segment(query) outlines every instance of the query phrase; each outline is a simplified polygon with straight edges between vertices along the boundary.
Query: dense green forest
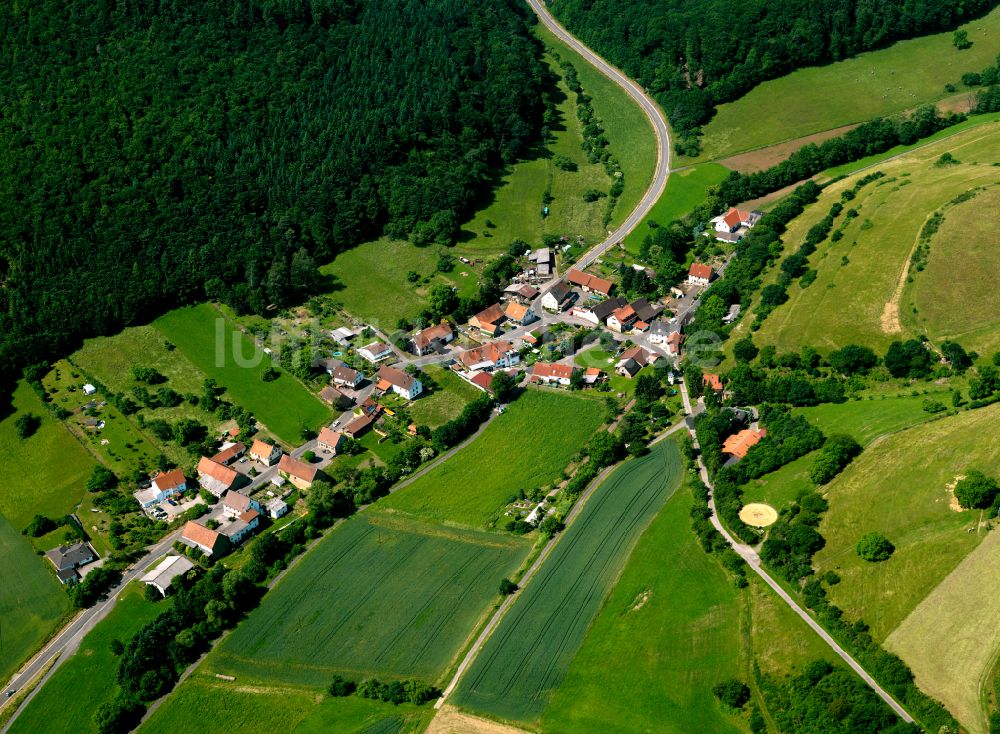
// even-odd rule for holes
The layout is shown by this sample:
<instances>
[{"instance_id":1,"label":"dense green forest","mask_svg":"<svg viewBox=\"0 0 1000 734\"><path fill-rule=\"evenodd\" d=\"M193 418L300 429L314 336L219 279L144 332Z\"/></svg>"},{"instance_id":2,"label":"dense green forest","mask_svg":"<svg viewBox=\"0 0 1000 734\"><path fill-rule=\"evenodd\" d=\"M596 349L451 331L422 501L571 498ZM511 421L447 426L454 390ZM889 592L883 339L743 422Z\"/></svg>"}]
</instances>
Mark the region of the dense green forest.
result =
<instances>
[{"instance_id":1,"label":"dense green forest","mask_svg":"<svg viewBox=\"0 0 1000 734\"><path fill-rule=\"evenodd\" d=\"M810 0L782 0L778 2L736 0L552 0L551 9L574 34L649 89L662 105L677 135L674 146L680 152L698 152L697 128L709 120L715 105L740 97L760 82L781 76L797 68L838 60L903 39L950 29L994 7L998 0Z\"/></svg>"},{"instance_id":2,"label":"dense green forest","mask_svg":"<svg viewBox=\"0 0 1000 734\"><path fill-rule=\"evenodd\" d=\"M10 379L24 364L67 352L82 335L110 332L179 303L212 296L248 312L286 303L315 287L316 265L345 248L382 233L411 237L417 244L449 240L499 165L517 159L541 134L544 112L539 86L547 81L539 44L530 33L531 13L517 0L223 0L139 2L135 0L13 0L0 5L0 374Z\"/></svg>"}]
</instances>

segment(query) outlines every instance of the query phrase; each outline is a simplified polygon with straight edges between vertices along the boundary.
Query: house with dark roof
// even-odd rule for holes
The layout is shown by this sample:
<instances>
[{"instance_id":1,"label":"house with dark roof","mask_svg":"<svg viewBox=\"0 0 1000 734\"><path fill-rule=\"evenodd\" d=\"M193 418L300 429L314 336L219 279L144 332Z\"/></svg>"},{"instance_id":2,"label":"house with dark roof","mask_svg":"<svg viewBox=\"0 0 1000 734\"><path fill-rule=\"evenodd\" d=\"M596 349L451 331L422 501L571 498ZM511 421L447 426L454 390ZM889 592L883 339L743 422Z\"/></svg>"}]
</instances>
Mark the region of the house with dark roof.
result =
<instances>
[{"instance_id":1,"label":"house with dark roof","mask_svg":"<svg viewBox=\"0 0 1000 734\"><path fill-rule=\"evenodd\" d=\"M372 415L363 413L363 414L355 418L346 425L343 429L343 434L350 438L356 439L365 434L375 422L375 417Z\"/></svg>"},{"instance_id":2,"label":"house with dark roof","mask_svg":"<svg viewBox=\"0 0 1000 734\"><path fill-rule=\"evenodd\" d=\"M649 324L659 317L663 311L663 307L655 304L651 304L644 298L638 298L630 304L638 319Z\"/></svg>"},{"instance_id":3,"label":"house with dark roof","mask_svg":"<svg viewBox=\"0 0 1000 734\"><path fill-rule=\"evenodd\" d=\"M65 584L80 577L75 569L97 560L98 556L89 543L82 541L70 544L62 545L47 552L45 556L52 564L61 583Z\"/></svg>"},{"instance_id":4,"label":"house with dark roof","mask_svg":"<svg viewBox=\"0 0 1000 734\"><path fill-rule=\"evenodd\" d=\"M381 342L377 341L369 344L359 349L358 354L370 362L375 363L392 356L393 352L390 346Z\"/></svg>"},{"instance_id":5,"label":"house with dark roof","mask_svg":"<svg viewBox=\"0 0 1000 734\"><path fill-rule=\"evenodd\" d=\"M333 385L327 385L320 391L319 395L320 399L333 407L344 410L348 409L353 404L353 400L346 395Z\"/></svg>"},{"instance_id":6,"label":"house with dark roof","mask_svg":"<svg viewBox=\"0 0 1000 734\"><path fill-rule=\"evenodd\" d=\"M619 375L630 378L635 376L642 368L656 361L659 356L654 352L650 352L639 346L635 346L626 350L619 356L619 360L616 365L616 371Z\"/></svg>"},{"instance_id":7,"label":"house with dark roof","mask_svg":"<svg viewBox=\"0 0 1000 734\"><path fill-rule=\"evenodd\" d=\"M412 375L392 367L384 366L379 369L376 390L380 395L390 390L406 400L411 400L418 396L424 390L421 381Z\"/></svg>"},{"instance_id":8,"label":"house with dark roof","mask_svg":"<svg viewBox=\"0 0 1000 734\"><path fill-rule=\"evenodd\" d=\"M515 283L507 286L504 290L504 293L517 300L527 305L537 297L539 292L538 289L526 283Z\"/></svg>"},{"instance_id":9,"label":"house with dark roof","mask_svg":"<svg viewBox=\"0 0 1000 734\"><path fill-rule=\"evenodd\" d=\"M570 285L563 281L559 281L548 290L542 298L542 307L549 311L556 312L562 311L570 305L576 294L573 291Z\"/></svg>"},{"instance_id":10,"label":"house with dark roof","mask_svg":"<svg viewBox=\"0 0 1000 734\"><path fill-rule=\"evenodd\" d=\"M490 336L494 336L500 333L502 324L506 318L503 308L498 302L471 317L468 323L469 327L473 329L477 329L483 333Z\"/></svg>"}]
</instances>

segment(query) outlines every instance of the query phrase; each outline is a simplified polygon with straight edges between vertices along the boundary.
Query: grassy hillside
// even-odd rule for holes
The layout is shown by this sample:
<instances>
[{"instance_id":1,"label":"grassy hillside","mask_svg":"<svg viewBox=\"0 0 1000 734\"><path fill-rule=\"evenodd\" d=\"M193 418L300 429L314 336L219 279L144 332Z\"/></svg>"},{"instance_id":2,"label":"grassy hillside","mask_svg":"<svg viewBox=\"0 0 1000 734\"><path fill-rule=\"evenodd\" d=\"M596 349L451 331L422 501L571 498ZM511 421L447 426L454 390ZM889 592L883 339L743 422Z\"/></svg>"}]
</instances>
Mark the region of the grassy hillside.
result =
<instances>
[{"instance_id":1,"label":"grassy hillside","mask_svg":"<svg viewBox=\"0 0 1000 734\"><path fill-rule=\"evenodd\" d=\"M154 326L205 374L227 389L229 397L249 410L281 440L291 446L300 443L303 428L316 429L332 416L330 410L293 376L284 372L276 381L264 382L260 377L264 367L271 362L246 336L237 331L209 303L174 310L155 321Z\"/></svg>"},{"instance_id":2,"label":"grassy hillside","mask_svg":"<svg viewBox=\"0 0 1000 734\"><path fill-rule=\"evenodd\" d=\"M228 636L208 663L213 670L276 683L322 687L335 672L357 681L373 676L392 679L416 677L428 683L436 682L460 650L497 591L501 579L514 573L528 552L530 544L522 539L481 532L448 529L369 512L347 521L304 558L265 599L261 606Z\"/></svg>"},{"instance_id":3,"label":"grassy hillside","mask_svg":"<svg viewBox=\"0 0 1000 734\"><path fill-rule=\"evenodd\" d=\"M456 705L507 719L535 721L561 683L591 623L617 579L641 533L680 483L682 465L679 452L674 442L664 442L652 448L647 456L625 462L597 489L534 578L501 621L464 676L453 698Z\"/></svg>"},{"instance_id":4,"label":"grassy hillside","mask_svg":"<svg viewBox=\"0 0 1000 734\"><path fill-rule=\"evenodd\" d=\"M1000 249L997 245L996 220L982 213L1000 210L1000 188L995 186L977 194L971 199L945 210L943 223L931 240L926 269L913 274L913 280L904 294L902 313L903 320L912 330L924 333L936 344L947 339L959 341L965 348L988 354L1000 349L1000 294L994 278L984 275L1000 273Z\"/></svg>"},{"instance_id":5,"label":"grassy hillside","mask_svg":"<svg viewBox=\"0 0 1000 734\"><path fill-rule=\"evenodd\" d=\"M814 558L817 571L835 570L843 581L829 589L829 598L851 618L861 617L871 626L873 636L881 641L981 542L984 532L966 532L977 526L980 512L956 512L950 506L949 484L971 467L996 475L1000 470L1000 447L994 439L992 427L1000 420L1000 405L995 405L896 433L870 447L829 485L826 493L830 506L819 529L828 544ZM872 564L859 559L854 549L858 540L866 531L882 531L898 549L888 561Z\"/></svg>"},{"instance_id":6,"label":"grassy hillside","mask_svg":"<svg viewBox=\"0 0 1000 734\"><path fill-rule=\"evenodd\" d=\"M99 705L114 699L118 686L108 684L115 679L119 659L110 650L111 640L116 639L126 641L144 625L166 609L169 602L151 603L143 598L144 585L136 582L121 592L114 609L83 640L79 649L57 669L9 730L13 734L96 734L98 730L93 717Z\"/></svg>"},{"instance_id":7,"label":"grassy hillside","mask_svg":"<svg viewBox=\"0 0 1000 734\"><path fill-rule=\"evenodd\" d=\"M906 336L906 319L900 320L900 310L910 257L924 222L932 213L972 187L1000 182L1000 168L996 167L1000 125L993 123L978 127L877 166L886 177L865 187L845 208L855 208L860 215L844 225L840 242L824 241L809 259L809 267L818 270L816 281L804 288L797 282L789 286L789 301L772 312L754 337L756 344L796 350L805 344L828 350L849 343L861 343L883 352L891 341ZM852 187L858 174L826 188L817 203L792 222L784 238L786 256L796 250L810 227L825 216L842 191ZM963 300L959 318L980 318L982 313L978 302ZM962 162L954 165L936 165L938 158L946 151ZM778 269L774 267L764 282L776 280ZM835 230L847 220L844 213L834 223ZM747 332L749 319L745 319L738 331ZM973 277L974 268L969 269L965 278Z\"/></svg>"},{"instance_id":8,"label":"grassy hillside","mask_svg":"<svg viewBox=\"0 0 1000 734\"><path fill-rule=\"evenodd\" d=\"M704 129L703 151L698 160L712 160L884 115L895 113L952 96L943 86L948 83L957 84L963 72L978 71L993 63L999 50L995 40L1000 33L1000 11L999 7L986 16L963 26L973 43L972 48L960 51L953 46L951 32L898 42L890 47L824 66L799 69L786 76L761 84L739 100L720 106L714 118ZM962 103L961 95L953 103Z\"/></svg>"},{"instance_id":9,"label":"grassy hillside","mask_svg":"<svg viewBox=\"0 0 1000 734\"><path fill-rule=\"evenodd\" d=\"M430 519L482 526L494 520L505 503L520 490L531 490L552 483L601 424L603 410L598 402L566 394L528 390L491 423L480 436L456 455L384 501L380 505Z\"/></svg>"}]
</instances>

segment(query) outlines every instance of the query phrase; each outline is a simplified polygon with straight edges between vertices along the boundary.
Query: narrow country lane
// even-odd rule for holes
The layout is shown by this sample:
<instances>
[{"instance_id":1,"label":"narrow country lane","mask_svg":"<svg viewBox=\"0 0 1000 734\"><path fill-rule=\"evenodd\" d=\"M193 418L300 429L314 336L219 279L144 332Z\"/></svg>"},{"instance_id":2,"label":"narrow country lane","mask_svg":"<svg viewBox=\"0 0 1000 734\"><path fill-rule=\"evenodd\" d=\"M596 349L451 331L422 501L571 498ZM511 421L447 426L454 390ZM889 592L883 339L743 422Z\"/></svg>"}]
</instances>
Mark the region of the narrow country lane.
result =
<instances>
[{"instance_id":1,"label":"narrow country lane","mask_svg":"<svg viewBox=\"0 0 1000 734\"><path fill-rule=\"evenodd\" d=\"M585 269L609 249L620 242L639 225L664 192L670 172L670 147L669 130L666 118L656 102L635 82L594 52L566 30L548 10L544 0L526 0L546 28L583 57L589 63L623 89L641 108L649 120L657 140L657 160L653 179L642 198L620 227L610 233L606 239L589 250L577 261L576 268Z\"/></svg>"}]
</instances>

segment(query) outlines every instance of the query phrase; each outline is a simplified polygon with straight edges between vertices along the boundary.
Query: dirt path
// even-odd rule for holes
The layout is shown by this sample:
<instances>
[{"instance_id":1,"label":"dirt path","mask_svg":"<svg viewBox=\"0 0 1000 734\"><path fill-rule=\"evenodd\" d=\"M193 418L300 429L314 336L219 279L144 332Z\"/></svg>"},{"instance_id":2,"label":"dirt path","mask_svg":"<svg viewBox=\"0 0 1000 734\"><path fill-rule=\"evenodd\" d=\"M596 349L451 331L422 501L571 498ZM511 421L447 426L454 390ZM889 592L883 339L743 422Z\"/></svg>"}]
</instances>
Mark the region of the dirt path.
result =
<instances>
[{"instance_id":1,"label":"dirt path","mask_svg":"<svg viewBox=\"0 0 1000 734\"><path fill-rule=\"evenodd\" d=\"M523 730L460 712L452 706L445 706L439 711L426 730L425 734L528 734Z\"/></svg>"},{"instance_id":2,"label":"dirt path","mask_svg":"<svg viewBox=\"0 0 1000 734\"><path fill-rule=\"evenodd\" d=\"M902 326L900 318L900 304L905 286L909 275L911 261L920 243L920 236L925 225L921 225L916 234L913 245L905 260L894 291L892 297L885 305L880 320L882 331L887 334L895 334L902 333ZM935 212L933 212L925 217L925 224Z\"/></svg>"}]
</instances>

